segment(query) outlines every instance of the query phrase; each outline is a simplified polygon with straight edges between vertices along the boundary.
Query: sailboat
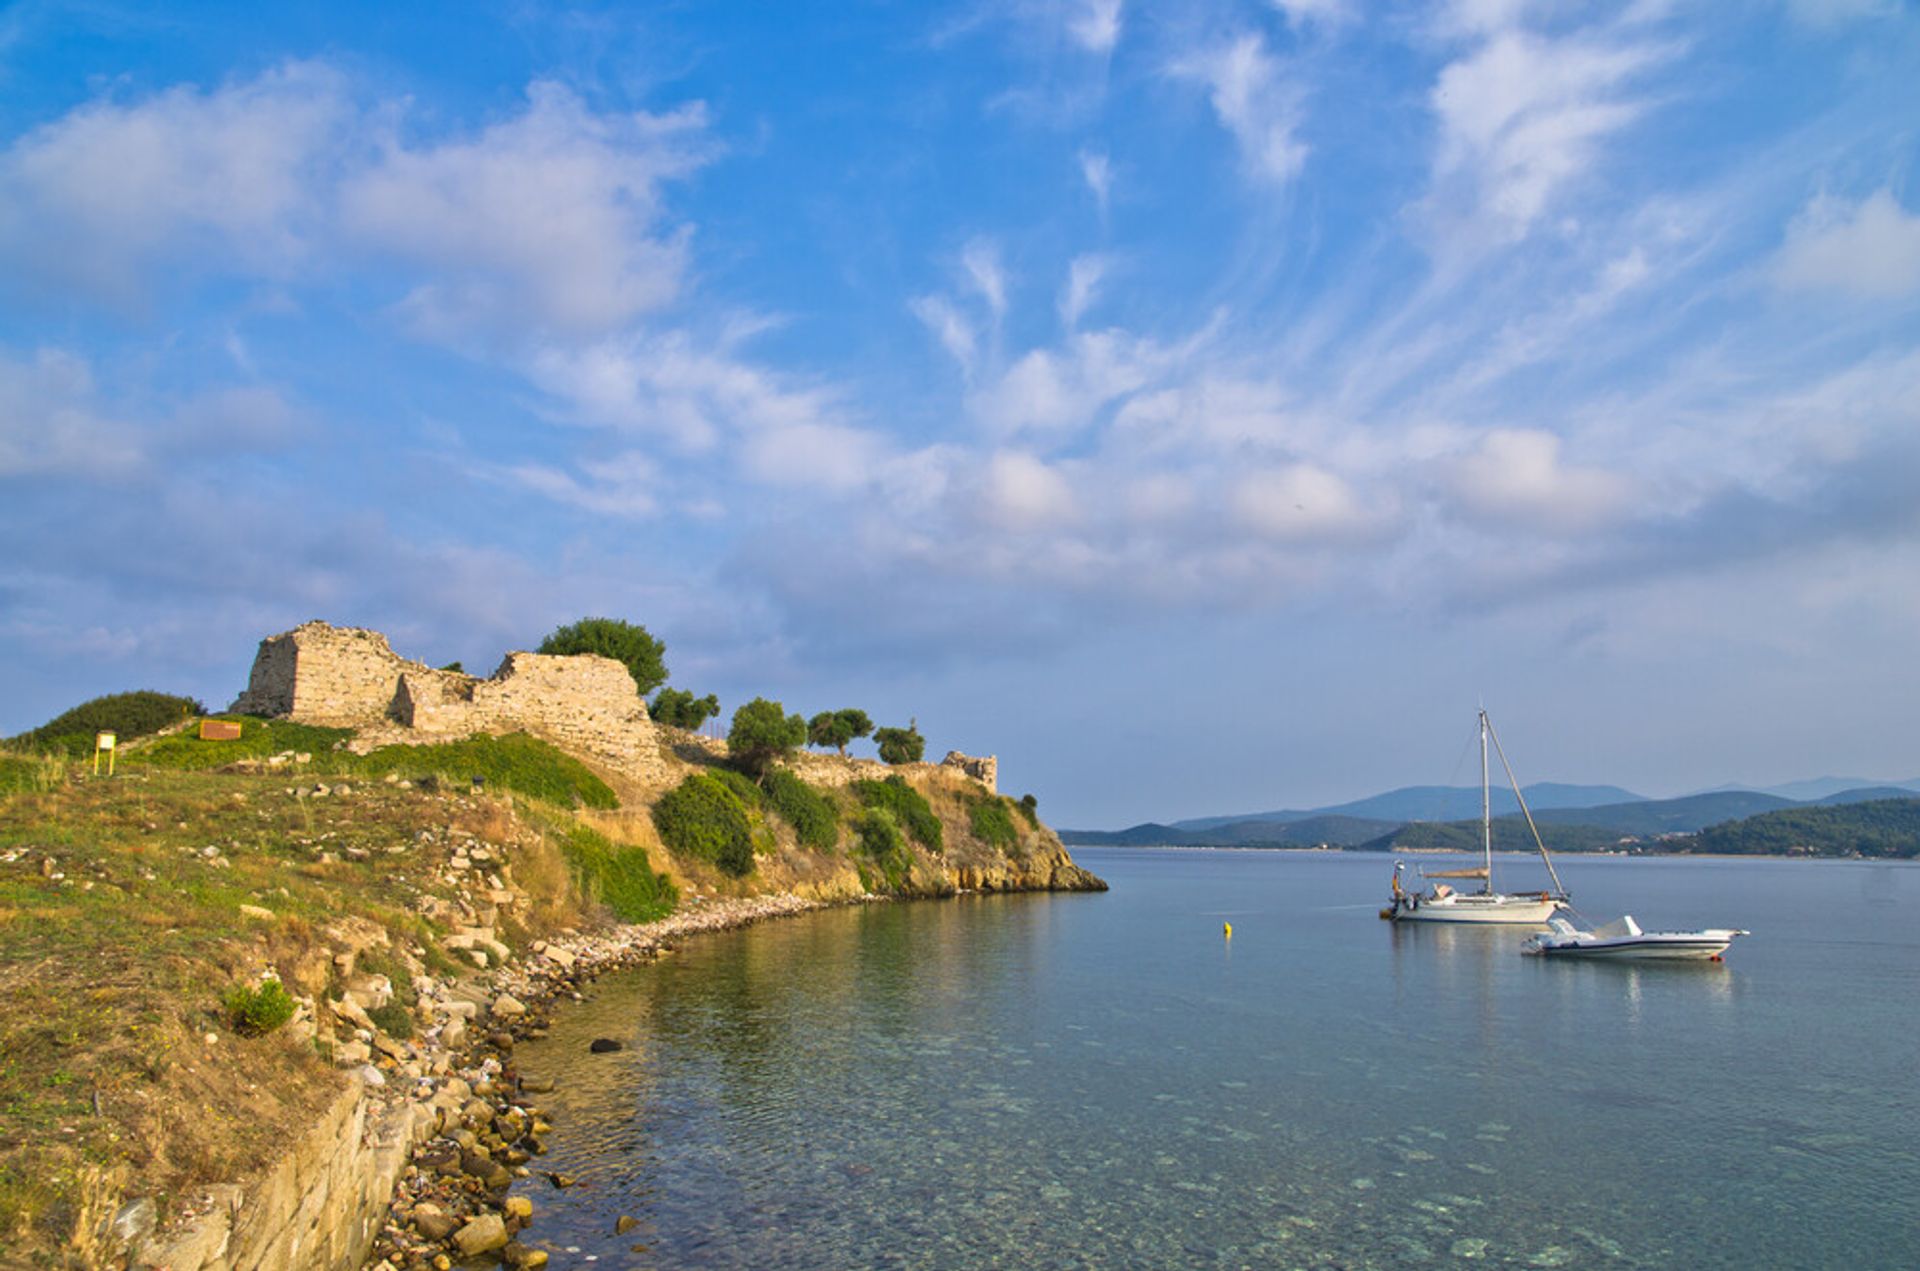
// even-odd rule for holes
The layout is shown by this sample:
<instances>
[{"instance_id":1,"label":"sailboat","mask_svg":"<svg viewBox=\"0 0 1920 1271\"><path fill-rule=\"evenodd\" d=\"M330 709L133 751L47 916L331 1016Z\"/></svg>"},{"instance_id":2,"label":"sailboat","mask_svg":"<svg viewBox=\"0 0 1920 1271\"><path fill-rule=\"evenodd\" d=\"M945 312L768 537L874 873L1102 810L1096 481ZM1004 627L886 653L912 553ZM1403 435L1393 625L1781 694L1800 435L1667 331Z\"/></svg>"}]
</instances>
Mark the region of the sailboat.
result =
<instances>
[{"instance_id":1,"label":"sailboat","mask_svg":"<svg viewBox=\"0 0 1920 1271\"><path fill-rule=\"evenodd\" d=\"M1482 781L1482 828L1483 862L1481 867L1421 873L1424 879L1478 879L1482 885L1477 891L1459 891L1446 882L1436 883L1423 892L1411 890L1402 884L1406 863L1395 861L1391 902L1380 914L1391 921L1514 924L1541 924L1569 901L1485 709L1478 714ZM1552 891L1509 894L1493 890L1492 873L1489 749L1490 740L1501 761L1554 886Z\"/></svg>"}]
</instances>

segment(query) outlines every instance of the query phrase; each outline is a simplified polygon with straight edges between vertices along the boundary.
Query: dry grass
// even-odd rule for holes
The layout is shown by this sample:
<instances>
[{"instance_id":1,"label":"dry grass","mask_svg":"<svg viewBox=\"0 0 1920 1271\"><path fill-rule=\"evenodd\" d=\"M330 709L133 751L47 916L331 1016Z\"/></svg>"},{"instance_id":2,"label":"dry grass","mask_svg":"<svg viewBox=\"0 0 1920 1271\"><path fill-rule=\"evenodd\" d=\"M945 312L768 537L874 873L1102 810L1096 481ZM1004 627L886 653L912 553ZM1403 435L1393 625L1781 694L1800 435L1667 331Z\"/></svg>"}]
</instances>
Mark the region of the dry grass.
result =
<instances>
[{"instance_id":1,"label":"dry grass","mask_svg":"<svg viewBox=\"0 0 1920 1271\"><path fill-rule=\"evenodd\" d=\"M439 953L421 899L445 892L437 877L446 846L422 846L419 835L459 832L511 847L517 881L538 891L553 926L580 922L564 877L503 800L365 786L346 798L304 799L287 794L288 777L154 771L110 780L82 776L0 797L0 1244L10 1256L38 1248L52 1261L79 1227L95 1222L102 1177L124 1179L131 1195L155 1195L163 1210L204 1184L241 1180L270 1161L293 1129L308 1124L341 1080L310 1046L295 1045L284 1033L248 1040L232 1033L219 1006L219 993L272 967L294 990L320 991L334 973L325 929L343 914L368 918L439 971L458 969ZM242 903L273 911L271 922L241 915Z\"/></svg>"}]
</instances>

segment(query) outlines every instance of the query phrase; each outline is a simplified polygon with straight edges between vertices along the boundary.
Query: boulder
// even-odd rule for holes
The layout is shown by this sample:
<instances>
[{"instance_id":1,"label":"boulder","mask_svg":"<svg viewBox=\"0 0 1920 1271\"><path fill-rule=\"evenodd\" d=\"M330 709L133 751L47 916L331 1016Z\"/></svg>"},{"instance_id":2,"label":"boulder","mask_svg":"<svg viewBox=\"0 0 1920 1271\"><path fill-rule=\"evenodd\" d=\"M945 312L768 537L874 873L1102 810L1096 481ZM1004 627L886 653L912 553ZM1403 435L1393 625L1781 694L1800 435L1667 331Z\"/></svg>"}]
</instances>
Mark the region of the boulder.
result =
<instances>
[{"instance_id":1,"label":"boulder","mask_svg":"<svg viewBox=\"0 0 1920 1271\"><path fill-rule=\"evenodd\" d=\"M463 1257L471 1257L505 1247L509 1239L503 1219L499 1215L490 1213L477 1216L453 1234L453 1243Z\"/></svg>"}]
</instances>

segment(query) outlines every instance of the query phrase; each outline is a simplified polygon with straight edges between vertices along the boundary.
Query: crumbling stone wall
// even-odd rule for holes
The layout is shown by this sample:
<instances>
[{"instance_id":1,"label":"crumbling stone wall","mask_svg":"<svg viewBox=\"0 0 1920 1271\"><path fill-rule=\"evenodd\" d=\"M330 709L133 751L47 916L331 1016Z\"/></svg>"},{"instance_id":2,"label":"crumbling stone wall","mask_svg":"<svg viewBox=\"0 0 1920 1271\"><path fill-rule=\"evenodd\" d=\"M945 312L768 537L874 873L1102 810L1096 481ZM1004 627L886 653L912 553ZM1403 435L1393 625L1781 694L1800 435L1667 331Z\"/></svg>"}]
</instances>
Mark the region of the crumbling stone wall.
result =
<instances>
[{"instance_id":1,"label":"crumbling stone wall","mask_svg":"<svg viewBox=\"0 0 1920 1271\"><path fill-rule=\"evenodd\" d=\"M434 669L396 655L382 633L313 621L262 641L245 691L231 707L236 712L288 718L300 722L389 733L397 726L411 734L401 740L422 741L526 730L574 752L586 752L638 776L662 765L655 729L630 674L622 663L594 655L559 656L510 652L490 678Z\"/></svg>"},{"instance_id":2,"label":"crumbling stone wall","mask_svg":"<svg viewBox=\"0 0 1920 1271\"><path fill-rule=\"evenodd\" d=\"M970 756L957 751L949 751L942 761L942 766L955 769L983 784L989 791L997 793L997 756Z\"/></svg>"}]
</instances>

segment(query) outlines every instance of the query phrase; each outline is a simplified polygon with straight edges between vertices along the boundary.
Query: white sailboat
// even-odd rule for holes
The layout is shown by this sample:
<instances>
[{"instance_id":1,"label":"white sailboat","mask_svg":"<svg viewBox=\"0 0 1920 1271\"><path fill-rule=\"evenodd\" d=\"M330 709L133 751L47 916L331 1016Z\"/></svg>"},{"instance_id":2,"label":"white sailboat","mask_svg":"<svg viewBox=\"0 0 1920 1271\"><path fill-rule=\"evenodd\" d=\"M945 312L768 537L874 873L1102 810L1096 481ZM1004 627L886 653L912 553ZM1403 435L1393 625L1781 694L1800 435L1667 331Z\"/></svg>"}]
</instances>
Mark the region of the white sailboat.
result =
<instances>
[{"instance_id":1,"label":"white sailboat","mask_svg":"<svg viewBox=\"0 0 1920 1271\"><path fill-rule=\"evenodd\" d=\"M1402 885L1405 862L1395 862L1390 905L1381 911L1381 917L1398 922L1490 923L1495 924L1541 924L1569 901L1559 879L1485 709L1479 710L1479 733L1482 775L1482 818L1483 862L1482 867L1421 873L1427 879L1479 879L1483 885L1476 891L1460 891L1442 881L1420 893ZM1493 890L1492 877L1489 740L1501 761L1554 886L1552 892L1506 893Z\"/></svg>"}]
</instances>

